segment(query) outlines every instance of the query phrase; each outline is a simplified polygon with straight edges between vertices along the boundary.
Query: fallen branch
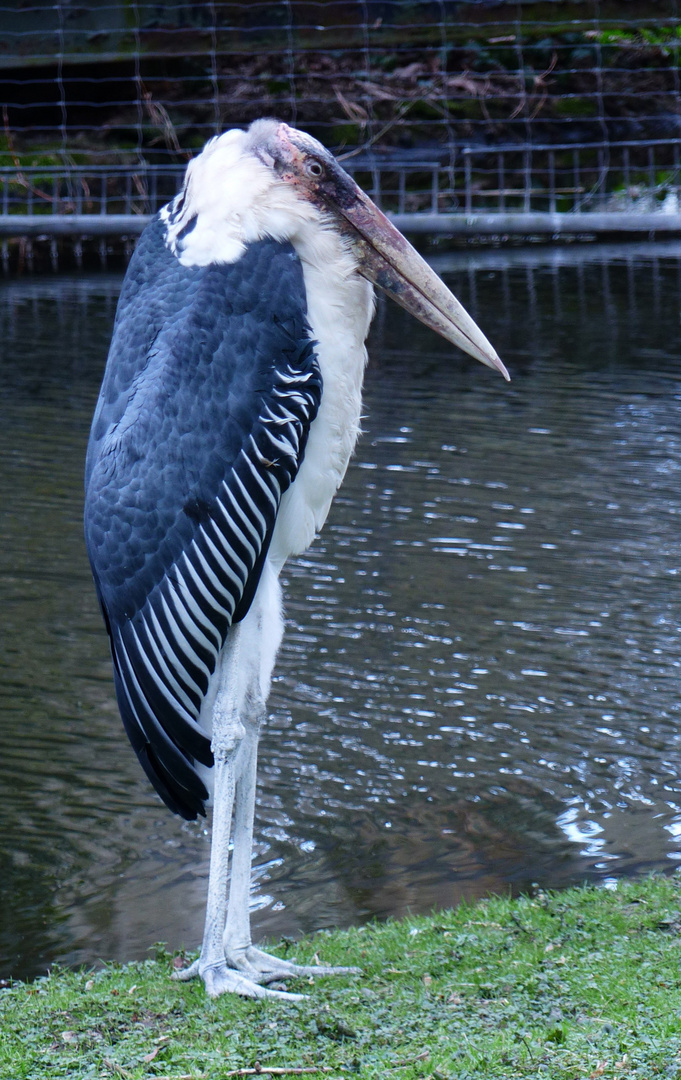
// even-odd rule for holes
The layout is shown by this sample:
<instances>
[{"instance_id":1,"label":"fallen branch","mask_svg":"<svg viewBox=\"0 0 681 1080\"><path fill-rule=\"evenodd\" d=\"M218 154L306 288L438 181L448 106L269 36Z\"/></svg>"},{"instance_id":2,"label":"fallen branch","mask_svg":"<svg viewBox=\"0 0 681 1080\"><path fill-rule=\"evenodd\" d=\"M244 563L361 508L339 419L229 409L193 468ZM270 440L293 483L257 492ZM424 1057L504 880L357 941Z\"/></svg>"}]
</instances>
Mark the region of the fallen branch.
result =
<instances>
[{"instance_id":1,"label":"fallen branch","mask_svg":"<svg viewBox=\"0 0 681 1080\"><path fill-rule=\"evenodd\" d=\"M226 1073L224 1077L267 1076L275 1076L313 1074L322 1072L327 1073L333 1071L330 1067L325 1066L309 1067L268 1067L256 1062L255 1067L251 1068L243 1068Z\"/></svg>"}]
</instances>

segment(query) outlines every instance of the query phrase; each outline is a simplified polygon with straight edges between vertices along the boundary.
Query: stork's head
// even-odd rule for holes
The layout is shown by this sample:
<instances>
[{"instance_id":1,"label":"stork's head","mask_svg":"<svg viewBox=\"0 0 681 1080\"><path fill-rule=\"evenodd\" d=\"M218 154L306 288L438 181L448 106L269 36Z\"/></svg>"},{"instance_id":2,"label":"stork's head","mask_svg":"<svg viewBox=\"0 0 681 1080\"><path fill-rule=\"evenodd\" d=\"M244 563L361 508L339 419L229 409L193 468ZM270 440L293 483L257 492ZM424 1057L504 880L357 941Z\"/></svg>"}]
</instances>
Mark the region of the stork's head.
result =
<instances>
[{"instance_id":1,"label":"stork's head","mask_svg":"<svg viewBox=\"0 0 681 1080\"><path fill-rule=\"evenodd\" d=\"M318 140L277 120L265 119L253 122L246 132L230 131L209 143L202 155L189 165L185 187L186 199L182 200L173 231L177 237L188 223L190 214L200 214L203 198L230 206L231 221L239 224L239 245L264 233L286 237L286 208L292 206L292 197L306 219L314 218L341 233L354 258L357 271L382 289L419 320L475 358L509 378L507 370L478 326L431 268ZM268 221L264 227L262 216L254 212L257 206L267 205Z\"/></svg>"}]
</instances>

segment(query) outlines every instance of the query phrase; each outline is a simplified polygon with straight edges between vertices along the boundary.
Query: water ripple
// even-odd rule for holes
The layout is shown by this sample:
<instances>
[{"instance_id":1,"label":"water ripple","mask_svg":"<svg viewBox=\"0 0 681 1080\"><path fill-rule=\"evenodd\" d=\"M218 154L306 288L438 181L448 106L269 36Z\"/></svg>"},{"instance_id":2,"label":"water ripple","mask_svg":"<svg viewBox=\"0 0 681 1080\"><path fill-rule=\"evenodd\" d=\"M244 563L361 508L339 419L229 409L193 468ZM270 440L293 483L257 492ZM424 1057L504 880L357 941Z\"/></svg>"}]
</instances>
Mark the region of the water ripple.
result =
<instances>
[{"instance_id":1,"label":"water ripple","mask_svg":"<svg viewBox=\"0 0 681 1080\"><path fill-rule=\"evenodd\" d=\"M606 262L594 250L547 267L536 254L490 253L488 269L474 277L453 262L451 283L500 348L514 378L510 386L460 357L397 309L381 307L371 350L364 435L321 540L286 568L288 626L272 692L272 715L262 744L253 908L260 932L286 933L451 904L494 888L503 891L675 867L681 859L681 646L675 580L679 574L681 356L677 348L678 260L622 247ZM120 279L94 277L9 283L0 312L0 820L0 975L36 973L53 961L141 956L154 939L193 946L200 940L209 837L204 823L183 825L158 805L123 738L113 696L107 647L81 541L82 461ZM599 302L607 275L609 305Z\"/></svg>"}]
</instances>

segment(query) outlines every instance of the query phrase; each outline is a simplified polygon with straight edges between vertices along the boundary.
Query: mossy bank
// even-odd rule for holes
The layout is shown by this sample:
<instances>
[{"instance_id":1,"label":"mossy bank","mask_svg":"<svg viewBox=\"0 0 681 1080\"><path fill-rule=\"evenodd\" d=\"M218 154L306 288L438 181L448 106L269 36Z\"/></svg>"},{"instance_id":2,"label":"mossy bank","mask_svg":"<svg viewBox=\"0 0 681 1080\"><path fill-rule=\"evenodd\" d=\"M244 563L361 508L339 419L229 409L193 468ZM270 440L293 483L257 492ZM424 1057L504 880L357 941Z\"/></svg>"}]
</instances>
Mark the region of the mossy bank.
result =
<instances>
[{"instance_id":1,"label":"mossy bank","mask_svg":"<svg viewBox=\"0 0 681 1080\"><path fill-rule=\"evenodd\" d=\"M172 982L168 975L179 960L163 953L146 962L82 972L57 971L31 984L16 984L0 991L0 1076L6 1079L57 1077L186 1078L219 1079L277 1068L279 1075L387 1077L482 1078L546 1077L557 1078L681 1077L681 875L600 888L584 888L511 900L495 898L445 913L319 935L280 949L309 963L354 964L363 968L363 975L290 986L310 993L303 1003L253 1002L230 997L209 1001L201 984Z\"/></svg>"}]
</instances>

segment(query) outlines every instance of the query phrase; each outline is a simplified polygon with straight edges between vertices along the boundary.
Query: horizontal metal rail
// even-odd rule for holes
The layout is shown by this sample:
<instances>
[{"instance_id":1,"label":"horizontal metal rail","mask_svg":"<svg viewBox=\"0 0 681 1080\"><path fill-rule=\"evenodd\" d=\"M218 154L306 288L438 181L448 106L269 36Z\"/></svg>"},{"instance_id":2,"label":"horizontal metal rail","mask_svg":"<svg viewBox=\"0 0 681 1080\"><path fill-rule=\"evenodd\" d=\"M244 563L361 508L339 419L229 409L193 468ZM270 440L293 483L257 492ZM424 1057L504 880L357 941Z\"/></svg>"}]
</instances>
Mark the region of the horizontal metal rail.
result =
<instances>
[{"instance_id":1,"label":"horizontal metal rail","mask_svg":"<svg viewBox=\"0 0 681 1080\"><path fill-rule=\"evenodd\" d=\"M408 150L349 151L339 157L344 166L383 209L398 214L478 215L485 214L654 212L666 201L665 211L681 209L681 139L656 139L640 141L466 145ZM180 162L159 164L142 160L125 164L52 164L40 166L0 165L0 214L43 215L141 215L153 213L170 200L180 188L186 165Z\"/></svg>"},{"instance_id":2,"label":"horizontal metal rail","mask_svg":"<svg viewBox=\"0 0 681 1080\"><path fill-rule=\"evenodd\" d=\"M84 214L64 215L42 214L38 215L12 214L0 214L0 237L8 238L95 237L115 237L138 236L151 219L151 215L121 214Z\"/></svg>"},{"instance_id":3,"label":"horizontal metal rail","mask_svg":"<svg viewBox=\"0 0 681 1080\"><path fill-rule=\"evenodd\" d=\"M389 215L399 229L407 233L463 235L586 235L620 233L624 234L681 233L681 214L652 213L602 212L563 213L537 212L491 213L403 214Z\"/></svg>"},{"instance_id":4,"label":"horizontal metal rail","mask_svg":"<svg viewBox=\"0 0 681 1080\"><path fill-rule=\"evenodd\" d=\"M546 235L661 234L681 234L681 213L652 213L604 212L560 213L540 212L492 213L421 213L388 215L402 232L413 234L440 234L462 236ZM50 215L0 215L0 238L110 237L132 237L140 234L151 217L147 215L122 214Z\"/></svg>"}]
</instances>

